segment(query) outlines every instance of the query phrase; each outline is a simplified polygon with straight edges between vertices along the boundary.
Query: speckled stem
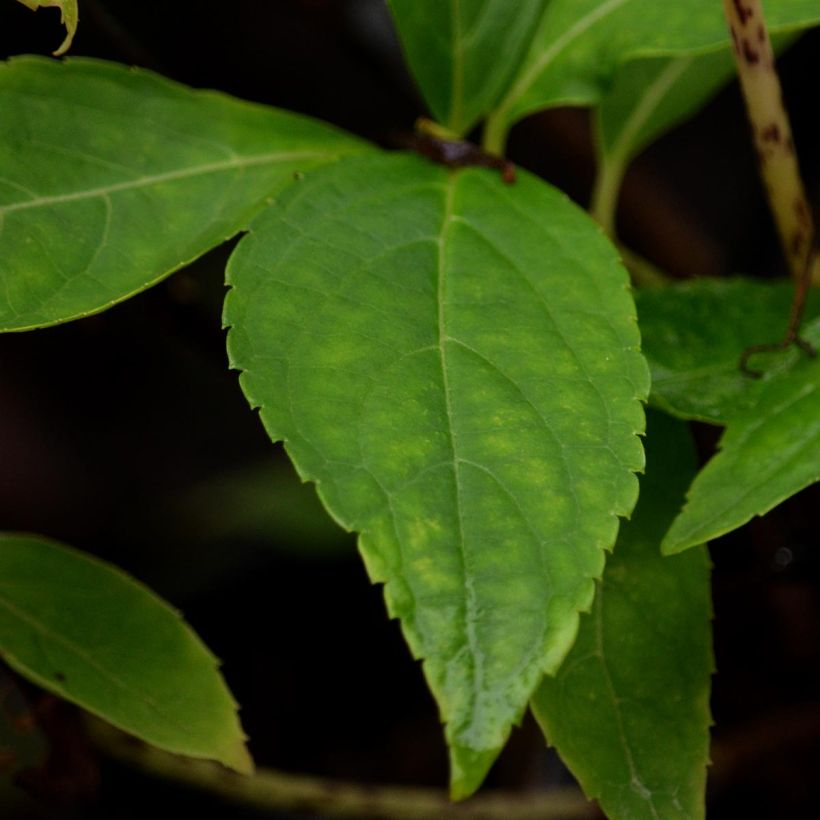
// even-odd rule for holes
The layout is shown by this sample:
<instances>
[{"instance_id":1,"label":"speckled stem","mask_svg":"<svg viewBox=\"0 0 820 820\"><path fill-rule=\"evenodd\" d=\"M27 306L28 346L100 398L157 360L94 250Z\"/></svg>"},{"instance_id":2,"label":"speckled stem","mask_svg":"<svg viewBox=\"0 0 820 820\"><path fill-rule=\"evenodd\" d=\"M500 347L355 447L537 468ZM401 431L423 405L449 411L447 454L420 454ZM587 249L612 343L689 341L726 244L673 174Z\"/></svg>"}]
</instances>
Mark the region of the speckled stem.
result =
<instances>
[{"instance_id":1,"label":"speckled stem","mask_svg":"<svg viewBox=\"0 0 820 820\"><path fill-rule=\"evenodd\" d=\"M732 37L739 78L752 130L762 178L791 273L796 278L801 278L806 270L808 256L811 251L813 227L811 214L800 175L788 116L784 107L779 79L775 66L775 60L760 0L724 0L724 7Z\"/></svg>"}]
</instances>

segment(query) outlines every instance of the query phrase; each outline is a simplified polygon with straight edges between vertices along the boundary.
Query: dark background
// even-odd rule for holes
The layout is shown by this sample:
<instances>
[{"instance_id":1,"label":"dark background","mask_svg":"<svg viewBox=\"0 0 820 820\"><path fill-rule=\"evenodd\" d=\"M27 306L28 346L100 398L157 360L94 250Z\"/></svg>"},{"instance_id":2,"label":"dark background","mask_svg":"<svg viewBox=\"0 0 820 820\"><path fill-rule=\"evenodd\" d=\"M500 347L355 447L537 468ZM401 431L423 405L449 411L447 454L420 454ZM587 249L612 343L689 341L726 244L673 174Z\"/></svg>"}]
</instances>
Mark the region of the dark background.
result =
<instances>
[{"instance_id":1,"label":"dark background","mask_svg":"<svg viewBox=\"0 0 820 820\"><path fill-rule=\"evenodd\" d=\"M239 702L258 764L370 783L446 784L446 755L434 705L394 623L386 620L380 589L370 586L351 539L326 520L309 488L300 485L279 447L271 445L227 368L220 318L222 272L229 248L221 248L151 290L103 314L59 327L0 338L0 529L41 532L115 561L176 604L223 662L225 675ZM710 817L820 817L820 617L817 509L820 495L816 486L713 546L717 668L713 704L717 724L710 781ZM195 87L210 87L325 119L381 143L408 129L424 108L407 74L381 0L301 0L151 3L81 1L81 23L72 52L147 66ZM638 161L626 181L620 218L622 236L637 250L679 277L741 273L768 278L784 273L757 176L738 91L731 85L692 121L660 141ZM136 818L161 805L209 816L241 817L237 809L147 777L109 759L85 738L74 713L22 687L40 722L22 789L0 791L0 817ZM586 203L594 172L588 117L568 108L533 117L513 130L509 155ZM781 69L801 161L812 196L818 192L820 37L809 33L782 59ZM528 718L491 774L487 788L526 789L571 782ZM63 40L56 10L30 12L12 0L0 0L0 56L26 52L47 54ZM704 460L713 450L717 432L703 426L695 430ZM0 720L22 706L7 696ZM0 691L7 692L12 679L3 672Z\"/></svg>"}]
</instances>

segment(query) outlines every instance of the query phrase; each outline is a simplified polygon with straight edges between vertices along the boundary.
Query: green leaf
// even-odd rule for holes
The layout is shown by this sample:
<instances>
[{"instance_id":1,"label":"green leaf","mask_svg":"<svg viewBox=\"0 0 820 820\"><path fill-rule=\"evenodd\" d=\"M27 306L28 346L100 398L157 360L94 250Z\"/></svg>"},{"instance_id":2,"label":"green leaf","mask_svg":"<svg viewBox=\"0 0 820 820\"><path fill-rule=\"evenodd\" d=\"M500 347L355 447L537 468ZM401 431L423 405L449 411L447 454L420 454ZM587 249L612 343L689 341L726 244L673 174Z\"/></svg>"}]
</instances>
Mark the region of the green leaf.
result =
<instances>
[{"instance_id":1,"label":"green leaf","mask_svg":"<svg viewBox=\"0 0 820 820\"><path fill-rule=\"evenodd\" d=\"M530 112L558 105L592 105L597 103L611 85L620 66L638 58L684 56L712 51L728 46L729 37L721 3L716 0L688 0L684 3L666 3L655 0L553 0L547 6L520 69L494 114L494 130L501 131ZM815 0L778 0L766 4L767 21L772 31L793 31L820 23L820 8Z\"/></svg>"},{"instance_id":2,"label":"green leaf","mask_svg":"<svg viewBox=\"0 0 820 820\"><path fill-rule=\"evenodd\" d=\"M0 168L0 330L19 330L52 324L100 311L146 288L246 227L251 218L298 172L363 148L357 141L326 126L298 116L247 103L213 92L197 92L147 72L94 60L72 60L61 63L40 58L20 58L0 65Z\"/></svg>"},{"instance_id":3,"label":"green leaf","mask_svg":"<svg viewBox=\"0 0 820 820\"><path fill-rule=\"evenodd\" d=\"M652 403L679 416L723 424L727 427L716 454L695 479L687 495L687 503L663 541L663 548L669 555L724 534L759 516L800 490L820 479L820 361L793 348L781 353L756 356L752 364L765 370L763 379L753 380L739 371L740 354L748 345L778 341L783 335L788 317L792 288L741 281L704 281L641 294L639 302L643 344L653 372ZM807 321L801 334L816 347L820 346L820 317ZM814 294L807 312L809 317L820 314L820 299Z\"/></svg>"},{"instance_id":4,"label":"green leaf","mask_svg":"<svg viewBox=\"0 0 820 820\"><path fill-rule=\"evenodd\" d=\"M595 217L611 234L615 233L614 218L620 186L629 162L649 144L667 131L690 117L712 97L736 72L733 55L727 48L706 54L677 57L660 57L630 61L618 70L612 86L602 98L596 110L595 123L597 149L599 166L591 210ZM788 35L774 37L775 50L779 53L796 38Z\"/></svg>"},{"instance_id":5,"label":"green leaf","mask_svg":"<svg viewBox=\"0 0 820 820\"><path fill-rule=\"evenodd\" d=\"M489 111L505 90L529 43L546 0L518 0L514 3L504 0L438 0L432 3L415 0L388 0L410 66L434 117L457 134L462 136Z\"/></svg>"},{"instance_id":6,"label":"green leaf","mask_svg":"<svg viewBox=\"0 0 820 820\"><path fill-rule=\"evenodd\" d=\"M588 797L597 799L610 820L703 818L710 721L709 702L710 678L713 667L710 627L709 558L705 547L672 558L660 556L659 543L681 502L686 485L696 469L693 448L685 425L668 417L650 414L646 443L648 472L641 482L641 497L631 521L623 526L613 555L609 559L590 614L582 617L576 643L556 676L545 678L533 701L533 710L546 735L580 783Z\"/></svg>"},{"instance_id":7,"label":"green leaf","mask_svg":"<svg viewBox=\"0 0 820 820\"><path fill-rule=\"evenodd\" d=\"M44 7L55 7L60 9L61 21L65 26L66 30L66 36L63 42L60 46L54 53L55 56L59 56L65 53L71 46L78 24L78 9L77 0L18 0L24 5L30 9L35 11L39 8Z\"/></svg>"},{"instance_id":8,"label":"green leaf","mask_svg":"<svg viewBox=\"0 0 820 820\"><path fill-rule=\"evenodd\" d=\"M225 319L230 359L272 439L283 440L302 477L317 482L322 501L343 527L360 533L359 545L372 580L384 583L389 613L402 619L404 633L438 702L451 751L452 793L461 798L476 789L545 672L554 671L574 640L579 610L587 608L618 528L618 517L632 510L643 460L639 439L647 381L625 273L596 225L560 193L524 172L511 187L487 169L452 172L413 156L395 154L351 159L313 173L257 219L230 259Z\"/></svg>"},{"instance_id":9,"label":"green leaf","mask_svg":"<svg viewBox=\"0 0 820 820\"><path fill-rule=\"evenodd\" d=\"M609 162L618 162L625 165L645 147L662 134L689 117L732 77L735 71L733 55L726 49L704 55L669 58L664 57L631 61L618 72L611 89L601 100L597 113L598 143L601 155Z\"/></svg>"},{"instance_id":10,"label":"green leaf","mask_svg":"<svg viewBox=\"0 0 820 820\"><path fill-rule=\"evenodd\" d=\"M739 371L741 353L750 345L779 341L785 334L794 287L787 283L772 284L737 278L728 280L704 279L658 289L647 289L636 292L643 346L652 371L651 404L681 418L725 425L734 414L754 405L766 380L753 380ZM791 368L804 357L797 349L771 357L758 357L751 363L756 367L765 361L769 379ZM806 311L809 319L820 314L820 293L813 291Z\"/></svg>"},{"instance_id":11,"label":"green leaf","mask_svg":"<svg viewBox=\"0 0 820 820\"><path fill-rule=\"evenodd\" d=\"M252 769L233 700L217 669L217 661L175 611L141 584L110 565L40 537L4 533L0 537L0 653L9 666L39 686L90 711L123 730L168 751L199 758L210 758L245 774Z\"/></svg>"}]
</instances>

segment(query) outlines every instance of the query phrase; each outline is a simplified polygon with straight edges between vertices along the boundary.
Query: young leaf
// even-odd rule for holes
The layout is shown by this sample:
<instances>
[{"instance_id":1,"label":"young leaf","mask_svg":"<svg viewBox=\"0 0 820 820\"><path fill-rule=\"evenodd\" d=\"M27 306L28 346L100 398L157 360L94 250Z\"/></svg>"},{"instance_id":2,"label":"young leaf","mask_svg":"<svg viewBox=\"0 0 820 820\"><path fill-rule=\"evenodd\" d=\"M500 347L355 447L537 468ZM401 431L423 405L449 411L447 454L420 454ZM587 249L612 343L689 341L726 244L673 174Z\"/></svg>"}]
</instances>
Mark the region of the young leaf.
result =
<instances>
[{"instance_id":1,"label":"young leaf","mask_svg":"<svg viewBox=\"0 0 820 820\"><path fill-rule=\"evenodd\" d=\"M540 109L563 104L586 105L597 103L612 83L619 66L637 58L684 56L716 50L728 45L729 37L721 3L714 0L688 0L684 3L666 3L655 0L552 0L546 7L526 57L493 115L493 129L500 132L522 117ZM771 31L795 31L820 22L820 8L815 0L778 0L767 5L767 20Z\"/></svg>"},{"instance_id":2,"label":"young leaf","mask_svg":"<svg viewBox=\"0 0 820 820\"><path fill-rule=\"evenodd\" d=\"M507 0L437 0L433 3L414 0L388 0L410 66L433 115L443 124L459 135L463 135L490 110L505 89L528 46L546 0L520 0L512 4Z\"/></svg>"},{"instance_id":3,"label":"young leaf","mask_svg":"<svg viewBox=\"0 0 820 820\"><path fill-rule=\"evenodd\" d=\"M326 126L299 116L236 100L214 92L197 92L147 72L94 60L56 61L27 57L0 64L0 168L0 282L0 330L19 330L52 324L97 312L144 289L244 228L275 192L293 181L294 173L363 149L359 142Z\"/></svg>"},{"instance_id":4,"label":"young leaf","mask_svg":"<svg viewBox=\"0 0 820 820\"><path fill-rule=\"evenodd\" d=\"M70 47L77 29L78 21L78 9L77 0L18 0L24 5L30 9L35 11L41 7L55 7L60 9L61 22L65 25L66 31L66 36L63 42L60 46L54 53L55 56L59 56L65 53Z\"/></svg>"},{"instance_id":5,"label":"young leaf","mask_svg":"<svg viewBox=\"0 0 820 820\"><path fill-rule=\"evenodd\" d=\"M225 314L230 359L273 440L283 440L302 477L314 481L327 508L344 527L360 533L360 548L372 580L384 582L388 611L400 618L414 657L423 658L426 676L439 705L451 751L453 795L461 798L477 788L544 673L554 671L574 640L579 610L588 607L619 522L635 503L642 452L639 440L647 381L626 277L598 227L556 190L524 172L511 187L488 170L449 171L412 155L356 157L312 173L257 219L230 259Z\"/></svg>"},{"instance_id":6,"label":"young leaf","mask_svg":"<svg viewBox=\"0 0 820 820\"><path fill-rule=\"evenodd\" d=\"M609 559L590 614L582 616L577 641L555 677L546 677L533 699L533 711L546 736L579 781L588 797L597 799L610 820L673 818L692 820L703 817L710 720L709 697L713 665L710 628L709 560L705 546L673 559L660 555L659 543L681 503L685 489L696 468L691 440L684 423L650 412L646 439L647 471L641 482L641 497L631 520L622 526L613 555Z\"/></svg>"},{"instance_id":7,"label":"young leaf","mask_svg":"<svg viewBox=\"0 0 820 820\"><path fill-rule=\"evenodd\" d=\"M48 691L73 702L122 729L165 750L199 758L213 759L245 774L252 769L233 700L217 669L217 661L175 611L141 584L110 565L40 537L0 533L0 656L17 672Z\"/></svg>"},{"instance_id":8,"label":"young leaf","mask_svg":"<svg viewBox=\"0 0 820 820\"><path fill-rule=\"evenodd\" d=\"M739 371L739 357L746 346L781 339L788 315L791 288L740 281L727 282L700 282L641 295L639 304L644 347L653 371L653 402L679 416L727 425L717 453L698 475L687 494L687 503L662 543L665 552L672 554L729 532L820 479L820 361L794 348L782 353L759 356L752 364L766 368L764 378L755 381ZM820 344L820 317L804 323L802 335L816 347ZM808 317L820 312L820 299L809 302Z\"/></svg>"}]
</instances>

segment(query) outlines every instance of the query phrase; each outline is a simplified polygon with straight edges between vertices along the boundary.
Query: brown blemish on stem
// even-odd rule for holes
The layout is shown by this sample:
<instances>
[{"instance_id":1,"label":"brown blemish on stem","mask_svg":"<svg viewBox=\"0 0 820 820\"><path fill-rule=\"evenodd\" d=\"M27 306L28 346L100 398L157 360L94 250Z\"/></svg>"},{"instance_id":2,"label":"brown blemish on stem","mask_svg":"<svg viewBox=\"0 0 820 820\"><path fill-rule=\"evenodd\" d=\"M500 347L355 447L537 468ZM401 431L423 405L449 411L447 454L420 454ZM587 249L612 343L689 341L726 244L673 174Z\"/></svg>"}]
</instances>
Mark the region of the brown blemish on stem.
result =
<instances>
[{"instance_id":1,"label":"brown blemish on stem","mask_svg":"<svg viewBox=\"0 0 820 820\"><path fill-rule=\"evenodd\" d=\"M507 159L488 152L471 142L459 139L452 139L437 133L439 127L421 119L414 134L402 134L396 141L402 147L411 149L434 162L450 168L483 167L498 170L505 184L514 184L516 180L515 165Z\"/></svg>"},{"instance_id":2,"label":"brown blemish on stem","mask_svg":"<svg viewBox=\"0 0 820 820\"><path fill-rule=\"evenodd\" d=\"M761 176L783 249L796 284L795 294L786 335L780 343L750 347L742 355L740 367L748 375L761 375L748 367L749 356L765 350L778 350L794 344L813 356L813 348L799 336L799 329L814 268L820 268L820 254L814 246L813 222L799 171L788 117L783 103L781 88L760 0L724 0L724 7L734 46L738 75L751 125ZM750 47L753 42L757 44L757 49Z\"/></svg>"}]
</instances>

